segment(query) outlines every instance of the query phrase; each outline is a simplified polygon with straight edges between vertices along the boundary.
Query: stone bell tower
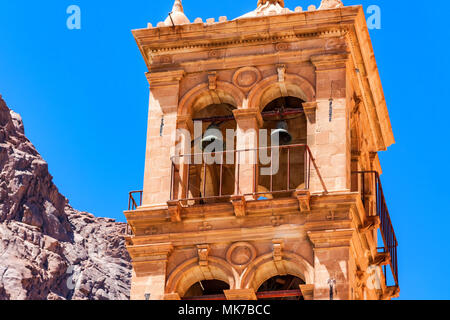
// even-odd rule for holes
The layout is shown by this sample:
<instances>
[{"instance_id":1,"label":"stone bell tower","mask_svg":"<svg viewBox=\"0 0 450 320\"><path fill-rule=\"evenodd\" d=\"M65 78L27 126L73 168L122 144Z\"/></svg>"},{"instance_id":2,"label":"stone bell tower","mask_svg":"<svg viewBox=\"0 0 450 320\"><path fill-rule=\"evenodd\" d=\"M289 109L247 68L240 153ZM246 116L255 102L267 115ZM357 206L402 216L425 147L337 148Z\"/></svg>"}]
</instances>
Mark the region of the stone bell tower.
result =
<instances>
[{"instance_id":1,"label":"stone bell tower","mask_svg":"<svg viewBox=\"0 0 450 320\"><path fill-rule=\"evenodd\" d=\"M184 13L181 1L176 0L171 12L165 21L132 32L148 68L147 77L150 89L146 161L143 191L130 193L130 208L125 213L130 228L126 240L133 262L132 299L183 299L187 300L234 299L344 300L391 299L399 294L397 258L397 243L380 182L381 169L378 154L395 142L362 6L345 7L340 0L323 0L320 7L287 9L282 0L259 0L255 10L233 20L225 18L190 21Z\"/></svg>"}]
</instances>

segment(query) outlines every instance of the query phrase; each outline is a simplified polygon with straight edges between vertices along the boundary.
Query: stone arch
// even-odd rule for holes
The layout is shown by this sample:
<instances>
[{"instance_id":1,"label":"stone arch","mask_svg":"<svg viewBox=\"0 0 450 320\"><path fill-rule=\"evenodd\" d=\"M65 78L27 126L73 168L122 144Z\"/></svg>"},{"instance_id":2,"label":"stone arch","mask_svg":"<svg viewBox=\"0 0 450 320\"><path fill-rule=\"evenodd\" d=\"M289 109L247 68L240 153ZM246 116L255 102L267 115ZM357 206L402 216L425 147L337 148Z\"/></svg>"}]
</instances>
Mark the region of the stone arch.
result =
<instances>
[{"instance_id":1,"label":"stone arch","mask_svg":"<svg viewBox=\"0 0 450 320\"><path fill-rule=\"evenodd\" d=\"M207 280L220 280L229 284L230 289L236 289L236 283L237 273L225 260L215 257L208 257L208 267L212 277L210 278L206 277L199 264L199 259L197 258L190 259L179 266L171 273L166 283L166 293L178 293L180 297L183 297L189 288L197 282Z\"/></svg>"},{"instance_id":2,"label":"stone arch","mask_svg":"<svg viewBox=\"0 0 450 320\"><path fill-rule=\"evenodd\" d=\"M245 97L242 91L229 82L221 81L217 81L215 90L209 90L209 83L203 83L196 86L187 92L181 99L179 104L178 115L191 115L212 104L218 104L217 102L230 104L237 108L242 108L245 102Z\"/></svg>"},{"instance_id":3,"label":"stone arch","mask_svg":"<svg viewBox=\"0 0 450 320\"><path fill-rule=\"evenodd\" d=\"M315 101L315 90L313 85L305 79L297 75L289 74L285 74L285 80L282 84L279 81L278 75L274 75L263 80L256 85L250 92L248 96L248 108L262 110L267 104L276 99L283 96L289 96L296 97L304 101L309 102ZM284 87L286 91L283 95Z\"/></svg>"},{"instance_id":4,"label":"stone arch","mask_svg":"<svg viewBox=\"0 0 450 320\"><path fill-rule=\"evenodd\" d=\"M283 252L281 262L284 268L284 274L281 274L280 270L278 269L273 257L273 253L266 254L259 257L250 265L242 276L242 288L253 288L256 292L263 283L273 277L280 275L290 275L295 276L303 280L307 284L314 284L314 269L311 264L299 255L289 252Z\"/></svg>"}]
</instances>

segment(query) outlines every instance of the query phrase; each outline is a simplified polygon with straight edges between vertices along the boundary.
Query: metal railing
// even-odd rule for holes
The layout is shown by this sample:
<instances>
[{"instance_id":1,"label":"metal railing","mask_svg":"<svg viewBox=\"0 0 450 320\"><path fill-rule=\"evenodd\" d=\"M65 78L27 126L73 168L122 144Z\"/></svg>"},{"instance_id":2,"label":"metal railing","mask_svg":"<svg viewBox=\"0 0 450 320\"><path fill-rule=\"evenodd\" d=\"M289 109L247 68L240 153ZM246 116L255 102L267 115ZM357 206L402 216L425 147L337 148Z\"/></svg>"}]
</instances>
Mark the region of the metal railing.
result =
<instances>
[{"instance_id":1,"label":"metal railing","mask_svg":"<svg viewBox=\"0 0 450 320\"><path fill-rule=\"evenodd\" d=\"M299 300L303 297L302 292L298 289L294 290L271 291L263 292L259 292L255 293L258 300L265 299L275 299L292 298L296 298ZM222 301L227 300L225 294L219 294L217 295L210 295L191 297L182 298L181 300L190 301Z\"/></svg>"},{"instance_id":2,"label":"metal railing","mask_svg":"<svg viewBox=\"0 0 450 320\"><path fill-rule=\"evenodd\" d=\"M361 197L365 208L368 208L368 202L367 198L375 190L376 214L380 220L380 231L383 239L384 247L377 249L383 253L389 253L390 257L390 265L393 278L397 287L399 286L398 267L398 257L397 255L398 243L390 216L387 206L383 190L379 173L375 171L361 171L353 173L361 176ZM373 181L371 181L373 185L373 190L367 183L367 177L374 177ZM384 271L387 286L387 267L384 265Z\"/></svg>"},{"instance_id":3,"label":"metal railing","mask_svg":"<svg viewBox=\"0 0 450 320\"><path fill-rule=\"evenodd\" d=\"M137 209L138 207L142 206L143 196L143 191L132 191L130 192L129 192L128 211L133 211Z\"/></svg>"},{"instance_id":4,"label":"metal railing","mask_svg":"<svg viewBox=\"0 0 450 320\"><path fill-rule=\"evenodd\" d=\"M170 201L211 201L230 198L234 196L251 196L256 197L271 194L291 193L299 190L299 187L292 187L292 183L301 185L300 190L310 190L311 172L313 166L325 194L328 192L315 160L308 145L302 144L280 146L206 153L182 155L172 157L172 167ZM253 192L242 192L241 175L243 166L251 166L253 171L252 186ZM259 159L258 154L263 151L269 154L270 160L269 164L264 165L257 161L253 164L241 163L243 153L251 154L247 158L253 155L253 159ZM214 183L218 182L217 190L208 195L207 185L212 182L207 179L207 170L212 167L216 168L218 173ZM226 192L224 188L225 170L232 173L234 187L231 192ZM260 168L265 168L271 173L266 176L267 190L258 191L261 181ZM278 155L278 165L286 164L284 177L274 170L274 159ZM207 164L206 157L220 159L213 164ZM230 158L235 162L230 165L225 162ZM183 178L181 175L181 166L186 170ZM201 179L199 183L193 183L193 178ZM201 164L194 164L199 158ZM297 164L292 160L296 156ZM192 168L195 172L200 174L192 174ZM279 183L280 177L284 182ZM298 163L301 157L303 162ZM274 183L277 177L278 183ZM297 182L293 177L297 177ZM245 181L246 186L249 181Z\"/></svg>"}]
</instances>

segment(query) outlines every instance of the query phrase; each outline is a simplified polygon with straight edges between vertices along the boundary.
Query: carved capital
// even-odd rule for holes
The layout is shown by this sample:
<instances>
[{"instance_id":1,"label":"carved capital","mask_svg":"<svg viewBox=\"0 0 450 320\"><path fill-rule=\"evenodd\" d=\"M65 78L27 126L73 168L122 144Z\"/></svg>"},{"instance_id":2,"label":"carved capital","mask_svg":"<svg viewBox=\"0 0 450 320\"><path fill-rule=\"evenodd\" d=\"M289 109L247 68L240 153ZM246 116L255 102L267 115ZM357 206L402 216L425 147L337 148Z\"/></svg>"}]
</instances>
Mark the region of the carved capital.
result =
<instances>
[{"instance_id":1,"label":"carved capital","mask_svg":"<svg viewBox=\"0 0 450 320\"><path fill-rule=\"evenodd\" d=\"M234 208L234 212L237 217L242 217L246 216L247 204L244 196L233 196L231 199L232 204Z\"/></svg>"},{"instance_id":2,"label":"carved capital","mask_svg":"<svg viewBox=\"0 0 450 320\"><path fill-rule=\"evenodd\" d=\"M160 86L165 86L178 85L181 80L184 76L186 71L182 70L172 70L174 71L154 72L148 72L146 75L148 81L151 87Z\"/></svg>"},{"instance_id":3,"label":"carved capital","mask_svg":"<svg viewBox=\"0 0 450 320\"><path fill-rule=\"evenodd\" d=\"M193 120L191 115L179 115L177 118L177 128L179 129L183 129L193 132L194 128Z\"/></svg>"},{"instance_id":4,"label":"carved capital","mask_svg":"<svg viewBox=\"0 0 450 320\"><path fill-rule=\"evenodd\" d=\"M258 129L262 127L264 122L260 112L259 110L251 109L236 109L232 111L237 122L242 121L253 119L255 120L258 127Z\"/></svg>"},{"instance_id":5,"label":"carved capital","mask_svg":"<svg viewBox=\"0 0 450 320\"><path fill-rule=\"evenodd\" d=\"M300 285L300 289L302 293L304 300L313 300L314 294L314 284L307 284L303 285Z\"/></svg>"},{"instance_id":6,"label":"carved capital","mask_svg":"<svg viewBox=\"0 0 450 320\"><path fill-rule=\"evenodd\" d=\"M177 301L181 300L181 298L178 293L168 293L170 294L165 294L164 296L164 300L173 301Z\"/></svg>"},{"instance_id":7,"label":"carved capital","mask_svg":"<svg viewBox=\"0 0 450 320\"><path fill-rule=\"evenodd\" d=\"M236 289L234 290L225 290L224 292L227 299L228 300L257 300L256 294L254 290L255 289Z\"/></svg>"},{"instance_id":8,"label":"carved capital","mask_svg":"<svg viewBox=\"0 0 450 320\"><path fill-rule=\"evenodd\" d=\"M171 221L174 222L181 222L181 213L182 207L180 202L178 201L168 201L168 209Z\"/></svg>"},{"instance_id":9,"label":"carved capital","mask_svg":"<svg viewBox=\"0 0 450 320\"><path fill-rule=\"evenodd\" d=\"M294 194L297 198L299 202L299 206L300 210L302 213L306 213L310 212L310 192L308 191L304 191L296 190Z\"/></svg>"},{"instance_id":10,"label":"carved capital","mask_svg":"<svg viewBox=\"0 0 450 320\"><path fill-rule=\"evenodd\" d=\"M387 287L385 291L382 295L381 299L384 300L390 300L394 298L398 298L400 293L400 288L396 286L390 286L392 287Z\"/></svg>"},{"instance_id":11,"label":"carved capital","mask_svg":"<svg viewBox=\"0 0 450 320\"><path fill-rule=\"evenodd\" d=\"M310 123L314 123L316 122L316 118L317 106L318 106L317 102L306 102L304 103L303 104L303 109L306 116Z\"/></svg>"},{"instance_id":12,"label":"carved capital","mask_svg":"<svg viewBox=\"0 0 450 320\"><path fill-rule=\"evenodd\" d=\"M389 253L387 252L385 253L377 253L372 262L372 264L378 266L382 266L389 265L391 262L391 257Z\"/></svg>"},{"instance_id":13,"label":"carved capital","mask_svg":"<svg viewBox=\"0 0 450 320\"><path fill-rule=\"evenodd\" d=\"M197 249L199 258L199 265L202 266L208 266L208 259L210 251L210 246L206 244L204 245L197 245Z\"/></svg>"},{"instance_id":14,"label":"carved capital","mask_svg":"<svg viewBox=\"0 0 450 320\"><path fill-rule=\"evenodd\" d=\"M365 224L358 230L362 233L366 233L370 231L376 230L380 225L380 218L377 216L369 216L371 217L367 217Z\"/></svg>"},{"instance_id":15,"label":"carved capital","mask_svg":"<svg viewBox=\"0 0 450 320\"><path fill-rule=\"evenodd\" d=\"M349 59L349 54L347 53L342 53L338 54L332 53L333 54L328 54L316 55L311 57L311 63L316 67L316 71L325 71L337 69L341 69L346 67L348 59Z\"/></svg>"},{"instance_id":16,"label":"carved capital","mask_svg":"<svg viewBox=\"0 0 450 320\"><path fill-rule=\"evenodd\" d=\"M285 241L281 240L276 239L278 240L273 240L273 255L274 261L281 261L282 259L283 250L284 246L284 242Z\"/></svg>"},{"instance_id":17,"label":"carved capital","mask_svg":"<svg viewBox=\"0 0 450 320\"><path fill-rule=\"evenodd\" d=\"M208 74L209 88L211 90L216 90L217 86L217 72L213 71Z\"/></svg>"}]
</instances>

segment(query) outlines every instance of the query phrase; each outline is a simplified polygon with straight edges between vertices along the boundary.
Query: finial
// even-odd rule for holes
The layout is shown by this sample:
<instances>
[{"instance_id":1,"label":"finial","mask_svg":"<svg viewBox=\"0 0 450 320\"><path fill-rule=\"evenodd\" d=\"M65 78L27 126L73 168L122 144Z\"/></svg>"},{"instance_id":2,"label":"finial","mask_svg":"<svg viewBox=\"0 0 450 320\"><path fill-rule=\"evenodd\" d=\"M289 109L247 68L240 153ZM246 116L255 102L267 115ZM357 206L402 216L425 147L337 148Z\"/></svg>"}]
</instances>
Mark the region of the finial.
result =
<instances>
[{"instance_id":1,"label":"finial","mask_svg":"<svg viewBox=\"0 0 450 320\"><path fill-rule=\"evenodd\" d=\"M277 4L277 3L282 7L284 8L285 7L284 0L258 0L257 7L259 7L266 4L266 3L273 4Z\"/></svg>"},{"instance_id":2,"label":"finial","mask_svg":"<svg viewBox=\"0 0 450 320\"><path fill-rule=\"evenodd\" d=\"M322 0L320 5L319 10L328 9L334 9L339 8L344 6L341 0Z\"/></svg>"},{"instance_id":3,"label":"finial","mask_svg":"<svg viewBox=\"0 0 450 320\"><path fill-rule=\"evenodd\" d=\"M178 25L189 24L190 22L189 20L184 13L183 5L181 0L175 0L172 10L167 18L163 23L167 26L173 26Z\"/></svg>"},{"instance_id":4,"label":"finial","mask_svg":"<svg viewBox=\"0 0 450 320\"><path fill-rule=\"evenodd\" d=\"M180 12L184 13L183 5L182 4L181 0L175 0L172 10L172 14L174 12Z\"/></svg>"}]
</instances>

